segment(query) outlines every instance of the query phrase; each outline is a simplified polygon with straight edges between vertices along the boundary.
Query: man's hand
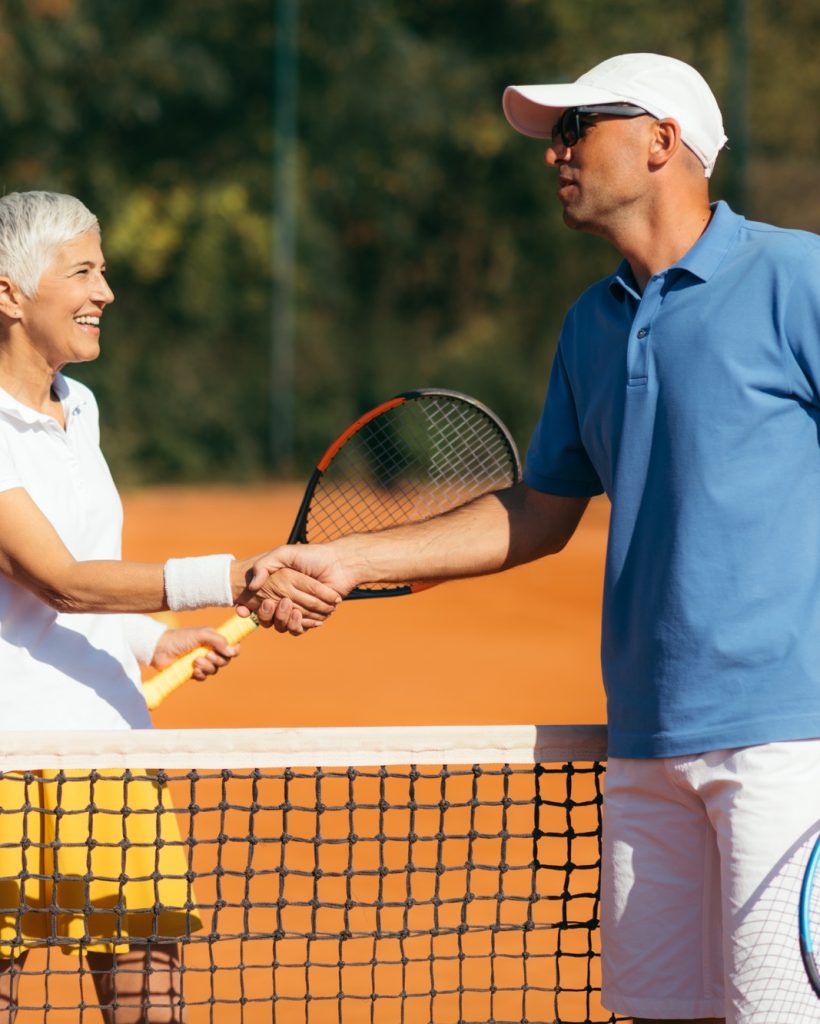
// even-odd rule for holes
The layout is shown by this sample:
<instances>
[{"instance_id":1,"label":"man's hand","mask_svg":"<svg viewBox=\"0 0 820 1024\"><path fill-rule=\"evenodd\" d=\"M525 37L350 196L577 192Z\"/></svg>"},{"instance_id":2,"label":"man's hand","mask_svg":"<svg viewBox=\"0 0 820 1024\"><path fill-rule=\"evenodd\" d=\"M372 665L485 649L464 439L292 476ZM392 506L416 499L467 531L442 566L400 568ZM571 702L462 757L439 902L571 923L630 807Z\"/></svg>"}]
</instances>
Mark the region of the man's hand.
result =
<instances>
[{"instance_id":1,"label":"man's hand","mask_svg":"<svg viewBox=\"0 0 820 1024\"><path fill-rule=\"evenodd\" d=\"M255 561L247 587L237 600L239 614L255 611L262 626L272 626L281 632L292 632L301 625L301 631L320 625L358 581L341 562L332 544L317 545L286 545L267 553Z\"/></svg>"},{"instance_id":2,"label":"man's hand","mask_svg":"<svg viewBox=\"0 0 820 1024\"><path fill-rule=\"evenodd\" d=\"M290 553L302 551L303 544L280 548L259 557L252 565L247 586L237 599L237 612L243 616L255 611L260 623L264 627L272 626L278 631L299 635L322 624L335 609L343 596L337 588L327 583L317 566L312 571L310 558L301 560Z\"/></svg>"},{"instance_id":3,"label":"man's hand","mask_svg":"<svg viewBox=\"0 0 820 1024\"><path fill-rule=\"evenodd\" d=\"M239 645L231 646L224 637L213 629L206 627L168 629L159 638L151 664L157 670L167 667L177 659L199 646L206 646L211 648L207 656L199 657L194 663L192 678L200 680L213 675L239 653Z\"/></svg>"}]
</instances>

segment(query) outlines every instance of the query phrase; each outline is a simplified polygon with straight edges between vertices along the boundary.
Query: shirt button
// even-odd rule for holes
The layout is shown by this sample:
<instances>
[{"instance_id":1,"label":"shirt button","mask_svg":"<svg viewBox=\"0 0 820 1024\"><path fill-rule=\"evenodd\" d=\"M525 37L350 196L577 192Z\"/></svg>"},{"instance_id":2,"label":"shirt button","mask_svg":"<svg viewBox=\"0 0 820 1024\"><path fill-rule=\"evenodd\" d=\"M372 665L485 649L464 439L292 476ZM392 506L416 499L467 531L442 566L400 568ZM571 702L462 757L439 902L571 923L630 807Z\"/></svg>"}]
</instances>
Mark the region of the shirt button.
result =
<instances>
[{"instance_id":1,"label":"shirt button","mask_svg":"<svg viewBox=\"0 0 820 1024\"><path fill-rule=\"evenodd\" d=\"M649 333L649 329L645 327L642 328L637 331L637 338L642 339L646 337Z\"/></svg>"}]
</instances>

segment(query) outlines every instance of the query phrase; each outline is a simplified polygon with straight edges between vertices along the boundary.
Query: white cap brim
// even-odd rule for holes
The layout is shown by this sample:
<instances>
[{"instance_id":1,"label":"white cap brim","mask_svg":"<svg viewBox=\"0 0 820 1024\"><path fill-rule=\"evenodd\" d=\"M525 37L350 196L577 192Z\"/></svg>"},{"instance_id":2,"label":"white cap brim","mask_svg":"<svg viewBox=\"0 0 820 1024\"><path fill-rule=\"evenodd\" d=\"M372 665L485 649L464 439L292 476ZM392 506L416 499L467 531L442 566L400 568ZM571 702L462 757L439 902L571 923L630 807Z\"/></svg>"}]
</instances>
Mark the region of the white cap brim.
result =
<instances>
[{"instance_id":1,"label":"white cap brim","mask_svg":"<svg viewBox=\"0 0 820 1024\"><path fill-rule=\"evenodd\" d=\"M623 96L611 91L579 83L568 83L555 85L513 85L506 88L503 95L502 104L504 113L511 126L520 133L533 138L546 139L551 136L552 130L562 111L572 107L609 103L628 102Z\"/></svg>"}]
</instances>

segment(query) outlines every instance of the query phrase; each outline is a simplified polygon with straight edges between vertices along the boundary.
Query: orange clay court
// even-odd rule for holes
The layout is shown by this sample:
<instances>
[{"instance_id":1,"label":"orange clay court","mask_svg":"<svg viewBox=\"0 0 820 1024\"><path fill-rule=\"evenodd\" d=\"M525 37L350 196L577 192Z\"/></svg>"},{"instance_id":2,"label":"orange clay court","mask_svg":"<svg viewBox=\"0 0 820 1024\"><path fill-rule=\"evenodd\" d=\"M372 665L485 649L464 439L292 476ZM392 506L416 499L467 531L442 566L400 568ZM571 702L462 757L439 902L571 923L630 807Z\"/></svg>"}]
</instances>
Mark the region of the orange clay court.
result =
<instances>
[{"instance_id":1,"label":"orange clay court","mask_svg":"<svg viewBox=\"0 0 820 1024\"><path fill-rule=\"evenodd\" d=\"M573 540L563 553L494 577L448 583L418 595L345 604L324 626L299 639L259 630L244 641L240 657L212 681L184 685L153 714L159 728L264 727L431 724L598 723L606 719L599 663L599 621L609 502L601 498L593 500ZM170 557L230 551L240 557L266 550L286 540L301 497L302 485L146 489L125 494L124 558L157 561ZM218 624L231 613L225 609L181 614L177 622Z\"/></svg>"}]
</instances>

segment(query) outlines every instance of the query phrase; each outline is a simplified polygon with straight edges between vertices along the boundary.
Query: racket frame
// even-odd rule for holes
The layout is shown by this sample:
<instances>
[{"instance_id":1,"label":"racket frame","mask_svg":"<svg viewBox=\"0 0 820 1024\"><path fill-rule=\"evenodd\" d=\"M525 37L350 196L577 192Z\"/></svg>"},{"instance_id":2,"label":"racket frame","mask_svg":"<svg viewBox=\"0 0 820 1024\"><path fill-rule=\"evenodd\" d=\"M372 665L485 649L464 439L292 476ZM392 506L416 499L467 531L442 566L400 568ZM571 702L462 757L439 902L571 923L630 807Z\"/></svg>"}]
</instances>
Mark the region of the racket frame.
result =
<instances>
[{"instance_id":1,"label":"racket frame","mask_svg":"<svg viewBox=\"0 0 820 1024\"><path fill-rule=\"evenodd\" d=\"M811 931L811 898L820 859L820 837L816 840L810 855L802 881L799 904L798 926L800 950L807 976L816 994L820 997L820 971L814 957L814 943Z\"/></svg>"},{"instance_id":2,"label":"racket frame","mask_svg":"<svg viewBox=\"0 0 820 1024\"><path fill-rule=\"evenodd\" d=\"M439 388L421 388L403 392L363 414L333 441L315 467L308 482L292 529L288 538L287 544L308 544L306 530L312 498L327 468L341 448L369 422L390 409L414 400L435 397L452 398L469 405L483 413L497 428L507 447L512 470L511 486L521 480L522 472L520 457L515 441L503 421L486 405L475 398L454 390ZM428 589L437 584L426 581L401 584L380 589L353 588L343 600L356 600L402 596Z\"/></svg>"}]
</instances>

